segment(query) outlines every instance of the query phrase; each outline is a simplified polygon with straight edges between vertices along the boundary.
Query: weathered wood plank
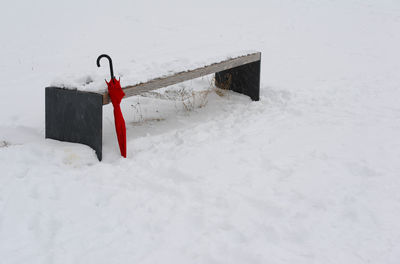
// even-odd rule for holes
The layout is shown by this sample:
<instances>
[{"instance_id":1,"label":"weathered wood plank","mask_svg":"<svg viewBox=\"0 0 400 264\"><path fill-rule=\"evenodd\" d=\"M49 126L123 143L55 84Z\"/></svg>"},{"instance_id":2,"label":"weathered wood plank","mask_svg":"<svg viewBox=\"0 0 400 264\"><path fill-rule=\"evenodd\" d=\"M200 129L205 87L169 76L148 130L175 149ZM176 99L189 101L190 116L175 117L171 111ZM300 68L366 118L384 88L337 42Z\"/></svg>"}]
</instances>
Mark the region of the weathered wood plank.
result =
<instances>
[{"instance_id":1,"label":"weathered wood plank","mask_svg":"<svg viewBox=\"0 0 400 264\"><path fill-rule=\"evenodd\" d=\"M154 79L144 83L140 83L135 85L122 87L125 93L125 98L132 96L141 94L141 93L157 89L200 77L229 69L250 63L261 60L261 53L259 52L230 59L220 62L209 65L196 69L177 73L172 75ZM110 103L110 99L106 91L103 95L103 105Z\"/></svg>"}]
</instances>

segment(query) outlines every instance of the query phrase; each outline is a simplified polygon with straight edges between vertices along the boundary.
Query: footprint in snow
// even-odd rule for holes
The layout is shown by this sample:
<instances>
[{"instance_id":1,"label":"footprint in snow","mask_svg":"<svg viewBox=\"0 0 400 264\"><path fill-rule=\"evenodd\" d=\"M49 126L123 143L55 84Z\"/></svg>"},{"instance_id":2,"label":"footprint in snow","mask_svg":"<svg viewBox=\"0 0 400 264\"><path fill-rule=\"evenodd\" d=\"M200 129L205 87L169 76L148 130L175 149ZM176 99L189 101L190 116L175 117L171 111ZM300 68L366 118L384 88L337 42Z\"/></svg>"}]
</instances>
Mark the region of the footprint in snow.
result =
<instances>
[{"instance_id":1,"label":"footprint in snow","mask_svg":"<svg viewBox=\"0 0 400 264\"><path fill-rule=\"evenodd\" d=\"M8 147L12 144L11 143L4 140L2 141L0 141L0 148L7 147Z\"/></svg>"}]
</instances>

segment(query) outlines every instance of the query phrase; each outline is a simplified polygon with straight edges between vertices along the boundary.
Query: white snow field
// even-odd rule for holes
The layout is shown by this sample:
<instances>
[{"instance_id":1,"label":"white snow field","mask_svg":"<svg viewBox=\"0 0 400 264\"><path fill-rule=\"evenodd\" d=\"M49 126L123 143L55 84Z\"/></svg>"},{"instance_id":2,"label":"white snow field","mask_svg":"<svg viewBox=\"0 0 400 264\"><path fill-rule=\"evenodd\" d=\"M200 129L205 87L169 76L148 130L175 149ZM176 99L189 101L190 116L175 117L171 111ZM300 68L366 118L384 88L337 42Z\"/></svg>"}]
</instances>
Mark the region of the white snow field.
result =
<instances>
[{"instance_id":1,"label":"white snow field","mask_svg":"<svg viewBox=\"0 0 400 264\"><path fill-rule=\"evenodd\" d=\"M400 0L342 0L188 1L140 2L132 1L71 1L2 1L0 21L0 264L82 263L349 263L400 263ZM261 100L255 103L243 95L213 89L211 76L194 80L139 97L124 100L122 108L127 125L128 159L120 158L114 127L111 105L104 106L103 161L99 162L89 146L44 139L44 88L54 81L65 79L75 83L90 78L109 78L107 61L97 68L96 57L105 52L113 58L115 74L124 86L124 76L146 77L169 68L184 68L194 62L244 50L262 51Z\"/></svg>"}]
</instances>

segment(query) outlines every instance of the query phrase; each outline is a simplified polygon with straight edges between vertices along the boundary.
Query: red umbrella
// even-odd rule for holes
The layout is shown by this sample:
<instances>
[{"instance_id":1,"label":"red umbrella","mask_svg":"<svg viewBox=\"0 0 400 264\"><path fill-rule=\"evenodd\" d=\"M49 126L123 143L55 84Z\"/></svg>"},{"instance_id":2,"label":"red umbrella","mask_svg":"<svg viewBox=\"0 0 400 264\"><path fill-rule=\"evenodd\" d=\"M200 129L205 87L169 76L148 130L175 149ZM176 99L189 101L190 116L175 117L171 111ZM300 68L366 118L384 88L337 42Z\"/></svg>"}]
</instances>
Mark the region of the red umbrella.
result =
<instances>
[{"instance_id":1,"label":"red umbrella","mask_svg":"<svg viewBox=\"0 0 400 264\"><path fill-rule=\"evenodd\" d=\"M120 104L121 100L125 95L122 89L120 84L120 80L116 80L114 76L112 62L111 58L105 54L101 54L97 59L97 66L100 67L100 59L104 57L108 59L110 67L111 79L109 82L106 81L108 87L108 91L114 110L114 115L116 132L118 140L120 151L122 156L126 158L126 128L124 119L121 111Z\"/></svg>"}]
</instances>

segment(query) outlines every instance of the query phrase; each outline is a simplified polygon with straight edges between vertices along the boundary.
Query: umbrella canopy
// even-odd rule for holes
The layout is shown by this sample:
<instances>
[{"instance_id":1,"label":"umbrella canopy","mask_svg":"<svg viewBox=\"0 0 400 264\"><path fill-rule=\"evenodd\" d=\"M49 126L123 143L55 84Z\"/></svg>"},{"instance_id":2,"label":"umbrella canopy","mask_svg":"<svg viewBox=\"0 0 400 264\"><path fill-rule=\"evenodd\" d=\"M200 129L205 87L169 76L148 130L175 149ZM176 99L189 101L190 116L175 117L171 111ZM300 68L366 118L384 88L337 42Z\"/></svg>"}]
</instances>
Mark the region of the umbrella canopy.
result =
<instances>
[{"instance_id":1,"label":"umbrella canopy","mask_svg":"<svg viewBox=\"0 0 400 264\"><path fill-rule=\"evenodd\" d=\"M97 66L100 67L100 60L103 56L109 60L111 76L111 80L109 82L105 81L108 87L108 92L114 109L113 111L114 113L115 127L118 141L121 155L126 158L126 128L124 119L120 107L120 103L125 94L122 89L120 84L120 80L116 80L113 74L112 62L110 56L103 54L98 57L97 62Z\"/></svg>"},{"instance_id":2,"label":"umbrella canopy","mask_svg":"<svg viewBox=\"0 0 400 264\"><path fill-rule=\"evenodd\" d=\"M113 109L114 115L115 125L120 151L122 156L126 158L126 128L124 119L121 111L120 104L120 103L122 99L125 95L120 85L120 81L114 78L109 81L111 82L106 82L108 86L108 90L111 101L113 105L114 111Z\"/></svg>"}]
</instances>

